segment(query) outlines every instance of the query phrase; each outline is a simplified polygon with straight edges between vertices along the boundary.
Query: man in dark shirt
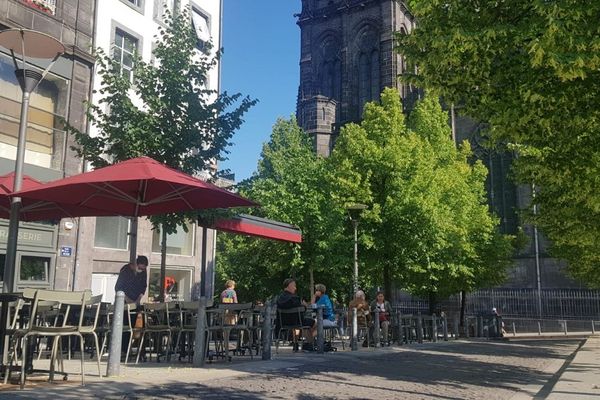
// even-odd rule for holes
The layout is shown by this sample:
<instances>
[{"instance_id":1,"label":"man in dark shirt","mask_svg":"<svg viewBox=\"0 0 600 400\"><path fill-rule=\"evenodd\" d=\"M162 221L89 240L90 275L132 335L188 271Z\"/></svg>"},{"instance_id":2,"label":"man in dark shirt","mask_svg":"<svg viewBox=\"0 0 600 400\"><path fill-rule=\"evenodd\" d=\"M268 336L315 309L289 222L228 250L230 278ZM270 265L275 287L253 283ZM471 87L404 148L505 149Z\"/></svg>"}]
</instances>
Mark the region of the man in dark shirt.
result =
<instances>
[{"instance_id":1,"label":"man in dark shirt","mask_svg":"<svg viewBox=\"0 0 600 400\"><path fill-rule=\"evenodd\" d=\"M125 293L125 299L126 303L140 305L141 299L146 291L147 285L147 274L146 269L148 265L148 259L144 256L138 256L135 263L130 263L123 266L120 271L115 287L115 292L122 291Z\"/></svg>"},{"instance_id":2,"label":"man in dark shirt","mask_svg":"<svg viewBox=\"0 0 600 400\"><path fill-rule=\"evenodd\" d=\"M299 296L296 295L297 288L295 279L289 278L284 281L283 285L284 289L277 299L277 307L282 310L300 307L304 305ZM279 325L300 325L306 327L311 327L311 329L307 329L306 338L308 343L312 343L313 339L312 334L313 329L316 323L315 319L307 318L301 318L299 313L294 313L287 315L282 315L282 321L278 321ZM297 344L294 345L294 350L297 351Z\"/></svg>"}]
</instances>

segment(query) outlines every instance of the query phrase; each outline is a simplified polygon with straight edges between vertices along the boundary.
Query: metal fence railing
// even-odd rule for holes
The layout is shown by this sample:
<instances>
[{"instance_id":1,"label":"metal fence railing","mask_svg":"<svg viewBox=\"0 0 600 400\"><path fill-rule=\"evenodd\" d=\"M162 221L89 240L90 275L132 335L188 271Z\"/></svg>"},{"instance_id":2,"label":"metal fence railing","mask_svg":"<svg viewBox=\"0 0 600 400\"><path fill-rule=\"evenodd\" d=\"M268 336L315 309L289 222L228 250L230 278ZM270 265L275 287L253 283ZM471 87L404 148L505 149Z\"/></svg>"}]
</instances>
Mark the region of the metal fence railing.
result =
<instances>
[{"instance_id":1,"label":"metal fence railing","mask_svg":"<svg viewBox=\"0 0 600 400\"><path fill-rule=\"evenodd\" d=\"M467 294L466 300L465 315L479 315L483 313L490 313L493 307L505 318L527 318L531 319L600 321L600 290L560 289L544 289L538 293L536 289L487 289ZM430 313L429 301L410 296L404 292L395 292L393 298L393 303L404 313ZM438 314L442 311L451 314L459 312L461 301L460 296L456 295L437 303L434 311ZM541 302L541 311L538 307Z\"/></svg>"}]
</instances>

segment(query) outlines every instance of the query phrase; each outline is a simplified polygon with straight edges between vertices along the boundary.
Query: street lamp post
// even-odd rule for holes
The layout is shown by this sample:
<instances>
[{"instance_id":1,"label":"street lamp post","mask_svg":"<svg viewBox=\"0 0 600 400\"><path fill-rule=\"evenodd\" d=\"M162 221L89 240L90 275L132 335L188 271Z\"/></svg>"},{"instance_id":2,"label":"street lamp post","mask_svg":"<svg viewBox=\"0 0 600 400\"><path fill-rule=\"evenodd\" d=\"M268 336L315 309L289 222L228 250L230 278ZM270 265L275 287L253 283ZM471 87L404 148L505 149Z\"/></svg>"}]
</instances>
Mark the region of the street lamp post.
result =
<instances>
[{"instance_id":1,"label":"street lamp post","mask_svg":"<svg viewBox=\"0 0 600 400\"><path fill-rule=\"evenodd\" d=\"M353 225L354 233L354 263L353 284L354 294L355 296L359 286L358 283L358 225L361 212L368 207L363 204L352 204L347 207L349 217ZM352 327L351 350L355 351L358 350L358 332L357 313L354 309L349 311L352 312Z\"/></svg>"},{"instance_id":2,"label":"street lamp post","mask_svg":"<svg viewBox=\"0 0 600 400\"><path fill-rule=\"evenodd\" d=\"M28 114L30 95L34 91L56 61L65 51L64 46L57 40L50 36L40 32L23 29L9 29L0 32L0 45L11 52L16 76L22 91L22 99L15 165L14 185L12 189L16 192L21 190L22 183L26 141ZM19 224L19 215L21 207L21 197L12 197L11 206L3 282L3 293L12 292L14 288L17 243ZM27 61L28 57L43 60L51 60L45 70L41 73L31 67ZM20 56L21 68L16 57Z\"/></svg>"}]
</instances>

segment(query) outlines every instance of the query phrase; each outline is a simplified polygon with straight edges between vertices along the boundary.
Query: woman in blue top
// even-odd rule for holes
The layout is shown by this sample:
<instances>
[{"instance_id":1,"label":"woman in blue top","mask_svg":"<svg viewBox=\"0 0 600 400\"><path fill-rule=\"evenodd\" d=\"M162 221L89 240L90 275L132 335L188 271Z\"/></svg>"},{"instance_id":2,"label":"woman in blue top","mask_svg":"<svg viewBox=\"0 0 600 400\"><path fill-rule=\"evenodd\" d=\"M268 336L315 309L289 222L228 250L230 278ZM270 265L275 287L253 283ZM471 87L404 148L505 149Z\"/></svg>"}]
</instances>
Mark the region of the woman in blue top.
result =
<instances>
[{"instance_id":1,"label":"woman in blue top","mask_svg":"<svg viewBox=\"0 0 600 400\"><path fill-rule=\"evenodd\" d=\"M320 306L323 307L323 327L333 327L337 326L335 319L335 314L333 309L333 305L329 297L326 293L326 289L325 285L321 284L315 284L315 292L312 299L311 303L315 308Z\"/></svg>"}]
</instances>

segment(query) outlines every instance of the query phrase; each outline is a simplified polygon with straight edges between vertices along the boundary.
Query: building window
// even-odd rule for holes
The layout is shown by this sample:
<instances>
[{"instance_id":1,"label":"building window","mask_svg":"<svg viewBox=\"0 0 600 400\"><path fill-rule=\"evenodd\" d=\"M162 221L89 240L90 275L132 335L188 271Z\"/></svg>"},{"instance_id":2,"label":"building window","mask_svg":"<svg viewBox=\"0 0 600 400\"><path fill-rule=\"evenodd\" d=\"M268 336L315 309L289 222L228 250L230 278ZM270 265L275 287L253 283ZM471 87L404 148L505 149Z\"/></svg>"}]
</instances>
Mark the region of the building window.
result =
<instances>
[{"instance_id":1,"label":"building window","mask_svg":"<svg viewBox=\"0 0 600 400\"><path fill-rule=\"evenodd\" d=\"M194 238L194 225L188 224L187 228L189 232L185 232L182 227L178 227L178 230L175 234L167 235L167 254L174 255L193 256ZM161 233L159 229L153 231L152 251L156 253L161 253Z\"/></svg>"},{"instance_id":2,"label":"building window","mask_svg":"<svg viewBox=\"0 0 600 400\"><path fill-rule=\"evenodd\" d=\"M20 276L19 280L22 282L48 282L49 278L50 265L51 259L48 257L44 257L24 255L21 256L20 269Z\"/></svg>"},{"instance_id":3,"label":"building window","mask_svg":"<svg viewBox=\"0 0 600 400\"><path fill-rule=\"evenodd\" d=\"M65 133L62 128L61 119L66 117L69 88L69 81L53 74L49 73L40 83L37 89L31 94L27 130L27 142L25 158L26 163L46 168L61 169L64 150L64 143ZM16 147L18 135L22 94L19 84L14 73L14 65L7 55L0 53L0 157L16 160Z\"/></svg>"},{"instance_id":4,"label":"building window","mask_svg":"<svg viewBox=\"0 0 600 400\"><path fill-rule=\"evenodd\" d=\"M166 301L187 301L191 300L192 269L172 269L167 267L165 277ZM151 266L149 276L148 298L151 299L158 300L160 291L160 267Z\"/></svg>"},{"instance_id":5,"label":"building window","mask_svg":"<svg viewBox=\"0 0 600 400\"><path fill-rule=\"evenodd\" d=\"M0 281L3 281L4 274L4 270L6 259L6 254L0 254Z\"/></svg>"},{"instance_id":6,"label":"building window","mask_svg":"<svg viewBox=\"0 0 600 400\"><path fill-rule=\"evenodd\" d=\"M192 8L192 24L196 34L198 40L197 45L198 49L202 50L206 50L206 45L210 40L211 36L210 31L210 24L209 17L201 12L197 8Z\"/></svg>"},{"instance_id":7,"label":"building window","mask_svg":"<svg viewBox=\"0 0 600 400\"><path fill-rule=\"evenodd\" d=\"M120 1L127 5L139 12L143 14L144 5L144 1L146 0L122 0Z\"/></svg>"},{"instance_id":8,"label":"building window","mask_svg":"<svg viewBox=\"0 0 600 400\"><path fill-rule=\"evenodd\" d=\"M31 7L52 15L56 15L56 0L23 0L21 1L27 4Z\"/></svg>"},{"instance_id":9,"label":"building window","mask_svg":"<svg viewBox=\"0 0 600 400\"><path fill-rule=\"evenodd\" d=\"M379 100L380 94L379 52L376 49L370 52L361 52L359 59L359 63L358 68L359 72L358 76L359 80L358 84L359 100L359 104L360 108L359 113L361 119L364 106L368 102Z\"/></svg>"},{"instance_id":10,"label":"building window","mask_svg":"<svg viewBox=\"0 0 600 400\"><path fill-rule=\"evenodd\" d=\"M172 17L175 5L175 0L154 0L154 10L153 15L155 20L160 23L164 22L164 18L167 11L169 12Z\"/></svg>"},{"instance_id":11,"label":"building window","mask_svg":"<svg viewBox=\"0 0 600 400\"><path fill-rule=\"evenodd\" d=\"M133 81L133 76L134 60L135 56L138 51L138 40L131 35L117 28L115 31L115 39L113 47L113 59L117 62L119 71L122 75L126 77L131 81Z\"/></svg>"},{"instance_id":12,"label":"building window","mask_svg":"<svg viewBox=\"0 0 600 400\"><path fill-rule=\"evenodd\" d=\"M94 245L95 247L112 249L127 250L128 245L129 219L122 217L97 217L96 221Z\"/></svg>"}]
</instances>

